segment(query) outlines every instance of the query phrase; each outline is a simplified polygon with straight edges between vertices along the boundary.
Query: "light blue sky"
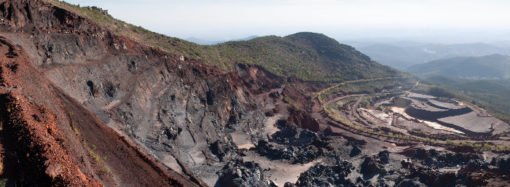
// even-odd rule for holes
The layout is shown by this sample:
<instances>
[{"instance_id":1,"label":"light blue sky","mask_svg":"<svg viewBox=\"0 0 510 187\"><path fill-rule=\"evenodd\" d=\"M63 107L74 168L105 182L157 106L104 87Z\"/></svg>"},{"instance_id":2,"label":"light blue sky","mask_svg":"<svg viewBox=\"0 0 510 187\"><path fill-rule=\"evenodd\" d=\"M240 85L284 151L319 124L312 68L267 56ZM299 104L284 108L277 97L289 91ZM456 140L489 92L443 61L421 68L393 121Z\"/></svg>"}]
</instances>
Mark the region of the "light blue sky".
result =
<instances>
[{"instance_id":1,"label":"light blue sky","mask_svg":"<svg viewBox=\"0 0 510 187\"><path fill-rule=\"evenodd\" d=\"M160 33L183 38L193 37L210 40L223 40L239 38L256 35L285 35L301 31L321 32L341 40L347 40L365 38L390 38L424 40L441 40L455 42L497 40L503 37L510 37L510 1L502 0L179 0L65 0L70 3L84 5L94 5L107 9L115 17Z\"/></svg>"}]
</instances>

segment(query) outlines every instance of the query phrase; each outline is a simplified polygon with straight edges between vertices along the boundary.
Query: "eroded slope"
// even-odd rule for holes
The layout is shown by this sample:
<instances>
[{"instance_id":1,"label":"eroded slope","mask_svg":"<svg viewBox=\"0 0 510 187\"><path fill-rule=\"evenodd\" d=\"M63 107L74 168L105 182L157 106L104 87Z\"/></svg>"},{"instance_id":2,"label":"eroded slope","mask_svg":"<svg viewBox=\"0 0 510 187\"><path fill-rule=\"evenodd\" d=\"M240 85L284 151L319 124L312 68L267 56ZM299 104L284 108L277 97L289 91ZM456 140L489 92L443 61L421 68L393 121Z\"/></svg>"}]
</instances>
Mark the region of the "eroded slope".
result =
<instances>
[{"instance_id":1,"label":"eroded slope","mask_svg":"<svg viewBox=\"0 0 510 187\"><path fill-rule=\"evenodd\" d=\"M399 127L386 127L385 119L377 119L374 114L384 114L371 105L416 87L415 83L377 64L364 55L347 46L343 46L322 35L303 33L283 38L277 37L263 38L249 42L230 43L215 48L196 50L198 56L188 55L179 42L169 42L165 47L176 45L169 50L149 47L138 38L123 34L92 19L65 8L40 0L1 1L1 33L7 44L24 58L15 65L9 63L1 65L11 71L13 83L2 91L8 94L16 94L27 99L30 106L41 108L51 117L22 116L25 121L54 121L56 134L40 133L60 143L55 149L62 150L64 157L70 160L64 171L83 173L81 180L106 186L226 186L283 186L358 185L403 186L407 184L446 185L486 184L493 180L506 180L508 158L501 157L500 152L486 152L467 146L446 145L446 140L409 132L401 133ZM298 68L289 73L288 65L292 66L292 59L304 60L309 70L323 70L331 66L326 77L321 77L319 82L308 82L301 79L310 75ZM224 53L222 62L212 63L217 57L206 59L201 50L210 50L213 56ZM351 80L335 84L321 82L344 79ZM225 69L214 66L226 61L230 68ZM497 145L473 141L473 145ZM52 168L53 164L49 162L42 168ZM41 165L50 155L36 162ZM282 68L284 74L270 67ZM497 140L499 144L506 145L504 140ZM328 76L339 72L346 73L335 76ZM12 55L7 49L6 56Z\"/></svg>"}]
</instances>

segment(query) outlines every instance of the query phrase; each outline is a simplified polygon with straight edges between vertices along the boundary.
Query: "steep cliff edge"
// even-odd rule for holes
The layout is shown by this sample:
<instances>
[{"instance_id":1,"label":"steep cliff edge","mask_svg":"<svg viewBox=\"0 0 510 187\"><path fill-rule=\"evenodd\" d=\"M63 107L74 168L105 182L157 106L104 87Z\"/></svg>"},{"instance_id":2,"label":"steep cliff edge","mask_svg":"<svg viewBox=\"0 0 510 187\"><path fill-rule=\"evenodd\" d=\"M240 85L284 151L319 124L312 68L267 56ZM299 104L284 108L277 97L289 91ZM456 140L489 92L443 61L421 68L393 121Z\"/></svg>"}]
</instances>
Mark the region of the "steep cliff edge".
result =
<instances>
[{"instance_id":1,"label":"steep cliff edge","mask_svg":"<svg viewBox=\"0 0 510 187\"><path fill-rule=\"evenodd\" d=\"M217 173L233 155L218 159L210 145L234 146L228 133L238 127L247 130L251 128L259 129L265 118L250 95L250 90L237 72L225 72L201 62L139 44L131 39L118 35L94 22L45 1L32 1L16 0L0 2L1 21L0 29L6 45L17 51L15 58L24 58L14 64L6 63L1 66L15 72L12 77L2 77L16 82L6 84L21 90L16 96L6 95L6 102L16 106L27 101L14 102L10 97L24 97L52 117L55 131L61 132L61 137L52 134L44 135L58 140L59 144L56 151L64 152L65 166L59 166L84 175L83 180L108 186L151 186L206 185L203 180L213 184L218 177ZM45 161L57 155L43 152L43 157L37 161L43 171L56 165ZM34 178L29 180L14 173L12 181L19 183L40 183L43 178ZM49 184L58 186L59 180L49 179L44 179ZM70 185L82 183L63 178ZM255 90L259 89L255 80L250 87ZM10 114L5 117L7 121L12 120ZM6 58L13 55L7 50ZM237 154L231 150L228 154ZM10 95L12 90L6 90Z\"/></svg>"},{"instance_id":2,"label":"steep cliff edge","mask_svg":"<svg viewBox=\"0 0 510 187\"><path fill-rule=\"evenodd\" d=\"M18 185L67 186L304 186L336 185L353 186L359 185L390 186L409 183L433 185L442 184L453 177L458 184L465 184L471 181L483 183L488 179L504 180L509 178L496 173L506 171L504 167L508 159L494 156L494 164L489 164L471 147L461 147L468 151L452 154L447 149L458 148L444 140L420 134L414 135L415 122L411 128L389 127L384 111L376 111L375 103L388 100L418 86L419 82L403 77L401 73L378 64L353 48L339 43L326 36L315 33L299 33L285 37L267 36L244 42L230 42L214 46L200 46L178 39L156 34L114 19L101 9L92 7L78 7L58 1L44 0L0 0L0 65L1 69L0 102L1 125L0 134L0 182L7 177L7 183ZM504 151L505 141L479 142L470 141L476 146L502 146ZM465 136L448 133L455 143L467 140ZM420 159L424 148L431 149L430 160ZM420 127L428 132L444 132L439 130ZM401 160L414 159L414 163ZM456 174L447 173L456 169Z\"/></svg>"},{"instance_id":3,"label":"steep cliff edge","mask_svg":"<svg viewBox=\"0 0 510 187\"><path fill-rule=\"evenodd\" d=\"M30 65L28 57L23 49L10 43L7 39L1 38L2 65L2 101L2 134L6 151L6 159L1 162L7 166L4 174L12 184L20 185L85 186L113 185L124 186L124 185L193 186L186 178L168 169L157 161L143 149L127 138L120 135L109 128L73 99L54 86L42 73Z\"/></svg>"}]
</instances>

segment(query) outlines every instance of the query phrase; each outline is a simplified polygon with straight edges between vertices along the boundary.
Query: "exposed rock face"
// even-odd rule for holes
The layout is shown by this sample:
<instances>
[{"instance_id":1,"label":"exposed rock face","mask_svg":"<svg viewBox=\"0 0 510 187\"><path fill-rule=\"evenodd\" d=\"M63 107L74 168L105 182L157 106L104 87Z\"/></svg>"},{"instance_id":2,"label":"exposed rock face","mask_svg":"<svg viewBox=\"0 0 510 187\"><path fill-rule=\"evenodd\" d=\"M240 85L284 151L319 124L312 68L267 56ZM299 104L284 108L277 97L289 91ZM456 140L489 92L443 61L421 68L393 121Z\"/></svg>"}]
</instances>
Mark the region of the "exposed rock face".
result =
<instances>
[{"instance_id":1,"label":"exposed rock face","mask_svg":"<svg viewBox=\"0 0 510 187\"><path fill-rule=\"evenodd\" d=\"M464 151L454 153L444 150L406 149L399 145L365 137L360 131L348 131L321 115L322 106L315 106L315 93L331 85L327 83L305 82L292 77L279 77L255 65L233 64L233 69L227 71L206 64L203 60L163 51L135 42L133 38L123 37L71 11L42 0L0 0L0 98L0 158L4 157L3 150L12 151L14 156L7 158L13 166L6 164L6 176L21 185L154 186L273 186L278 185L297 186L423 186L484 184L495 175L503 180L508 179L508 158L496 158L492 164L486 163L480 153ZM299 40L299 34L288 38L304 45L308 43L320 48L312 39L313 34L307 33L307 40ZM330 48L324 58L328 61L339 56ZM357 52L353 57L359 57L364 61L370 60ZM348 48L340 55L347 55L355 49ZM457 173L440 169L458 169ZM107 12L90 8L102 15ZM403 157L414 162L401 161Z\"/></svg>"},{"instance_id":2,"label":"exposed rock face","mask_svg":"<svg viewBox=\"0 0 510 187\"><path fill-rule=\"evenodd\" d=\"M433 167L454 167L460 165L474 164L479 163L485 162L481 155L469 153L441 153L433 149L428 150L422 149L413 149L409 150L407 154L412 158L417 159L423 161L427 165Z\"/></svg>"},{"instance_id":3,"label":"exposed rock face","mask_svg":"<svg viewBox=\"0 0 510 187\"><path fill-rule=\"evenodd\" d=\"M292 110L290 116L290 121L295 123L296 124L300 127L306 129L317 132L318 130L319 132L319 126L318 122L309 115L306 113L302 111L296 111Z\"/></svg>"},{"instance_id":4,"label":"exposed rock face","mask_svg":"<svg viewBox=\"0 0 510 187\"><path fill-rule=\"evenodd\" d=\"M359 155L359 153L360 155L362 151L358 146L354 145L354 147L353 145L350 153L350 157L354 157Z\"/></svg>"},{"instance_id":5,"label":"exposed rock face","mask_svg":"<svg viewBox=\"0 0 510 187\"><path fill-rule=\"evenodd\" d=\"M249 96L249 89L244 88L242 80L250 80L250 76L242 79L238 73L224 73L195 60L180 61L179 56L168 54L136 43L129 39L117 36L95 24L67 10L55 7L43 1L14 0L0 2L0 15L4 18L0 23L0 31L16 33L4 35L15 45L20 45L30 55L26 65L34 68L41 72L41 76L49 80L49 84L73 103L79 103L96 116L98 125L115 129L120 136L128 137L138 143L147 151L168 166L200 184L197 175L201 178L217 178L216 172L222 168L224 164L207 164L221 162L236 155L227 131L239 127L248 127L247 121L253 129L263 124L264 117L262 112L251 110L257 106ZM109 165L121 164L110 158L105 161ZM108 183L113 177L100 177L101 182ZM68 124L60 124L59 128L69 128ZM93 144L99 150L103 150L102 145ZM124 184L124 178L119 178L119 185ZM67 133L66 136L76 136L75 133Z\"/></svg>"},{"instance_id":6,"label":"exposed rock face","mask_svg":"<svg viewBox=\"0 0 510 187\"><path fill-rule=\"evenodd\" d=\"M491 161L491 164L495 166L500 170L505 173L510 173L510 157L506 156L501 157L495 158Z\"/></svg>"},{"instance_id":7,"label":"exposed rock face","mask_svg":"<svg viewBox=\"0 0 510 187\"><path fill-rule=\"evenodd\" d=\"M390 156L389 151L385 150L386 151L382 151L378 153L379 159L382 162L380 163L387 164L388 164L390 159L389 156Z\"/></svg>"},{"instance_id":8,"label":"exposed rock face","mask_svg":"<svg viewBox=\"0 0 510 187\"><path fill-rule=\"evenodd\" d=\"M283 144L288 144L297 146L301 146L313 144L319 145L323 143L319 136L315 133L311 131L299 128L298 129L295 125L284 123L279 123L277 127L281 130L277 132L271 136L273 138L271 140L278 143Z\"/></svg>"},{"instance_id":9,"label":"exposed rock face","mask_svg":"<svg viewBox=\"0 0 510 187\"><path fill-rule=\"evenodd\" d=\"M371 157L366 157L360 166L360 173L362 173L364 179L370 179L376 175L383 175L387 172L383 169L385 168L373 158Z\"/></svg>"},{"instance_id":10,"label":"exposed rock face","mask_svg":"<svg viewBox=\"0 0 510 187\"><path fill-rule=\"evenodd\" d=\"M461 184L465 182L463 181L457 181L459 177L453 173L438 173L432 170L424 168L421 168L416 170L412 171L411 176L419 178L421 182L428 186L450 186L452 187L457 185L455 184Z\"/></svg>"},{"instance_id":11,"label":"exposed rock face","mask_svg":"<svg viewBox=\"0 0 510 187\"><path fill-rule=\"evenodd\" d=\"M70 156L58 142L62 135L56 126L55 116L51 113L47 113L44 109L38 107L27 101L28 99L18 94L2 94L0 98L2 105L0 112L0 119L6 135L2 135L2 143L6 143L5 147L8 151L12 151L7 158L2 158L2 162L6 161L12 163L7 163L7 170L22 170L25 172L12 171L16 173L5 173L5 175L24 175L31 177L23 180L16 180L15 183L26 186L30 186L43 185L48 186L52 185L57 186L74 186L79 185L98 186L99 182L84 174ZM13 85L14 83L9 80L5 83L4 80L9 78L4 74L2 78L2 84ZM30 115L32 118L25 118Z\"/></svg>"},{"instance_id":12,"label":"exposed rock face","mask_svg":"<svg viewBox=\"0 0 510 187\"><path fill-rule=\"evenodd\" d=\"M257 146L257 152L262 155L267 157L273 160L286 160L296 164L301 164L310 162L318 158L322 153L320 149L315 146L311 145L299 147L295 146L284 145L278 144L274 144L261 140Z\"/></svg>"},{"instance_id":13,"label":"exposed rock face","mask_svg":"<svg viewBox=\"0 0 510 187\"><path fill-rule=\"evenodd\" d=\"M1 53L5 55L6 50L15 52L16 56L6 56L10 59L2 59L0 77L2 88L24 88L8 91L1 95L2 101L2 110L0 114L3 127L7 132L1 134L2 144L10 151L9 155L14 155L17 164L9 165L8 173L4 173L14 183L25 185L72 186L85 185L89 186L134 184L142 186L152 184L156 185L195 186L182 176L164 167L136 145L120 136L105 126L100 124L89 112L56 89L40 72L30 65L28 56L23 48L15 47L9 40L2 38L0 43ZM17 67L15 69L5 70L5 66ZM143 170L143 173L133 174L138 170ZM113 180L112 176L116 177L117 181ZM4 138L8 142L3 142Z\"/></svg>"},{"instance_id":14,"label":"exposed rock face","mask_svg":"<svg viewBox=\"0 0 510 187\"><path fill-rule=\"evenodd\" d=\"M414 179L406 179L402 181L395 186L398 187L426 187L426 185L420 182L420 181L416 179L412 180Z\"/></svg>"},{"instance_id":15,"label":"exposed rock face","mask_svg":"<svg viewBox=\"0 0 510 187\"><path fill-rule=\"evenodd\" d=\"M217 141L213 143L209 146L210 150L220 161L224 161L226 157L230 157L229 158L233 157L232 153L235 153L236 148L233 145L229 144L225 144L219 141Z\"/></svg>"},{"instance_id":16,"label":"exposed rock face","mask_svg":"<svg viewBox=\"0 0 510 187\"><path fill-rule=\"evenodd\" d=\"M215 186L218 187L234 187L255 186L266 187L271 185L269 180L265 178L262 170L258 164L251 162L232 161L225 166L220 172L220 177L218 181Z\"/></svg>"},{"instance_id":17,"label":"exposed rock face","mask_svg":"<svg viewBox=\"0 0 510 187\"><path fill-rule=\"evenodd\" d=\"M293 163L298 163L300 164L307 163L314 160L323 155L323 149L327 142L322 141L320 137L315 133L305 129L300 129L293 125L283 122L279 124L278 122L280 130L272 135L270 141L260 140L257 145L256 149L258 153L267 157L274 160L287 160Z\"/></svg>"},{"instance_id":18,"label":"exposed rock face","mask_svg":"<svg viewBox=\"0 0 510 187\"><path fill-rule=\"evenodd\" d=\"M354 167L348 162L341 162L334 166L330 166L318 165L314 166L307 171L301 174L295 186L342 186L351 187L356 186L352 182L345 178L350 174Z\"/></svg>"}]
</instances>

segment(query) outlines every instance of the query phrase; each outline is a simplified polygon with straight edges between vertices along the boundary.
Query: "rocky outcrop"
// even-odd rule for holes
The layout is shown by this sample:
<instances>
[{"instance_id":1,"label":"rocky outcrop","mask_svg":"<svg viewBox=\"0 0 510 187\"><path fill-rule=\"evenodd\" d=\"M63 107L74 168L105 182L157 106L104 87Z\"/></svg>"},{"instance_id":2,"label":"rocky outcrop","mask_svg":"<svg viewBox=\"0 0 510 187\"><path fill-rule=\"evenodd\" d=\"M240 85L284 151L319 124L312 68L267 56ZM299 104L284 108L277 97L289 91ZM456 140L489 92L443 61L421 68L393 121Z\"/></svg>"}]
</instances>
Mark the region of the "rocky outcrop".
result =
<instances>
[{"instance_id":1,"label":"rocky outcrop","mask_svg":"<svg viewBox=\"0 0 510 187\"><path fill-rule=\"evenodd\" d=\"M253 162L232 161L226 165L219 173L220 177L217 182L215 186L218 187L236 187L253 186L266 187L271 186L271 182L265 177L262 170L259 165Z\"/></svg>"},{"instance_id":2,"label":"rocky outcrop","mask_svg":"<svg viewBox=\"0 0 510 187\"><path fill-rule=\"evenodd\" d=\"M460 165L464 165L473 164L478 165L475 163L483 163L485 162L482 156L478 154L474 153L453 153L449 152L445 153L443 152L439 152L433 149L428 150L422 149L410 149L406 150L405 154L411 158L416 159L422 161L426 165L432 167L439 167L437 168L446 167L454 167ZM481 165L486 165L485 163Z\"/></svg>"},{"instance_id":3,"label":"rocky outcrop","mask_svg":"<svg viewBox=\"0 0 510 187\"><path fill-rule=\"evenodd\" d=\"M389 151L385 150L380 152L379 151L378 155L380 162L384 164L388 164L390 160L390 155Z\"/></svg>"},{"instance_id":4,"label":"rocky outcrop","mask_svg":"<svg viewBox=\"0 0 510 187\"><path fill-rule=\"evenodd\" d=\"M278 127L280 130L272 135L272 139L271 140L277 143L284 144L286 144L298 146L303 146L307 145L314 144L319 146L324 143L321 139L317 133L304 129L296 127L295 125L287 123L288 122L281 122L283 123L278 123Z\"/></svg>"},{"instance_id":5,"label":"rocky outcrop","mask_svg":"<svg viewBox=\"0 0 510 187\"><path fill-rule=\"evenodd\" d=\"M318 165L314 166L307 171L301 174L295 186L341 186L352 187L357 186L346 178L351 172L355 168L348 162L339 162L337 165L333 166Z\"/></svg>"},{"instance_id":6,"label":"rocky outcrop","mask_svg":"<svg viewBox=\"0 0 510 187\"><path fill-rule=\"evenodd\" d=\"M382 150L399 150L400 146L366 137L358 131L348 131L326 119L320 113L322 106L316 104L314 92L333 85L323 82L306 82L293 77L280 77L256 65L238 64L238 59L229 59L229 68L221 69L204 60L180 54L200 53L190 46L184 50L170 40L168 44L172 50L164 51L148 46L138 38L118 35L118 31L109 30L128 25L105 25L81 16L78 11L91 11L101 17L108 13L95 8L81 9L66 6L58 1L32 0L0 0L0 29L2 37L0 44L1 71L0 98L0 117L6 129L0 128L0 159L5 139L6 151L14 151L15 168L22 174L12 179L21 185L156 186L275 186L276 177L287 186L406 186L468 184L483 184L491 176L507 172L508 159L497 158L491 166L477 153L453 153L446 151L411 149L399 153ZM439 171L440 169L459 165L458 174ZM403 157L412 159L415 163L396 163ZM347 94L339 90L338 94Z\"/></svg>"},{"instance_id":7,"label":"rocky outcrop","mask_svg":"<svg viewBox=\"0 0 510 187\"><path fill-rule=\"evenodd\" d=\"M315 133L305 129L301 129L284 121L279 123L278 127L280 130L272 135L270 141L262 140L259 141L256 147L256 152L273 160L285 160L297 164L301 164L310 162L318 158L323 155L323 150L327 144Z\"/></svg>"},{"instance_id":8,"label":"rocky outcrop","mask_svg":"<svg viewBox=\"0 0 510 187\"><path fill-rule=\"evenodd\" d=\"M503 157L498 157L493 159L492 158L491 165L495 166L502 172L506 173L510 173L510 157L506 156L501 156Z\"/></svg>"},{"instance_id":9,"label":"rocky outcrop","mask_svg":"<svg viewBox=\"0 0 510 187\"><path fill-rule=\"evenodd\" d=\"M403 180L394 186L397 187L426 187L426 185L422 183L417 179L405 179Z\"/></svg>"},{"instance_id":10,"label":"rocky outcrop","mask_svg":"<svg viewBox=\"0 0 510 187\"><path fill-rule=\"evenodd\" d=\"M264 117L261 111L252 110L257 106L250 96L250 91L242 80L251 80L249 76L237 72L225 73L214 67L207 66L202 62L170 54L137 43L130 39L116 35L107 29L68 10L57 7L44 1L9 0L0 2L0 15L4 18L0 23L0 30L8 33L4 35L15 45L21 46L28 54L26 66L34 69L40 73L41 78L49 80L47 85L55 88L57 94L66 100L61 104L71 108L67 117L65 112L57 117L59 122L76 113L86 113L72 122L59 124L58 128L71 130L65 134L66 142L76 138L73 128L81 135L76 142L82 141L99 152L105 151L109 154L121 148L129 151L133 150L122 146L108 148L115 145L110 141L106 141L100 145L95 140L112 138L133 143L139 150L150 153L147 163L155 162L180 172L195 183L202 184L201 178L217 177L215 172L220 170L227 161L235 156L236 149L228 146L233 144L228 133L235 129L245 130L249 121L253 129L263 124ZM121 185L128 180L142 180L138 177L118 177L119 173L112 172L98 177L101 183L112 184L115 177ZM103 137L90 140L85 135L93 126L108 131ZM71 157L80 158L79 151L86 155L88 149L73 144L65 149L73 149ZM123 168L120 160L110 158L103 162L112 167ZM44 103L43 107L52 107L52 104ZM43 101L54 99L48 95ZM94 175L95 171L89 171L89 175ZM73 111L79 108L79 112Z\"/></svg>"},{"instance_id":11,"label":"rocky outcrop","mask_svg":"<svg viewBox=\"0 0 510 187\"><path fill-rule=\"evenodd\" d=\"M256 148L257 153L266 157L272 160L285 160L295 164L301 164L310 162L318 158L322 153L320 149L314 146L309 145L300 147L277 144L270 143L263 140L260 140Z\"/></svg>"},{"instance_id":12,"label":"rocky outcrop","mask_svg":"<svg viewBox=\"0 0 510 187\"><path fill-rule=\"evenodd\" d=\"M320 130L319 125L319 123L308 114L306 112L302 111L291 110L289 121L295 123L298 127L312 131L317 132Z\"/></svg>"},{"instance_id":13,"label":"rocky outcrop","mask_svg":"<svg viewBox=\"0 0 510 187\"><path fill-rule=\"evenodd\" d=\"M386 174L386 170L384 168L377 160L372 157L366 157L360 166L360 172L363 176L364 179L370 179L376 175L384 175Z\"/></svg>"},{"instance_id":14,"label":"rocky outcrop","mask_svg":"<svg viewBox=\"0 0 510 187\"><path fill-rule=\"evenodd\" d=\"M349 155L350 157L354 157L357 156L362 153L362 151L358 146L354 145L353 145Z\"/></svg>"},{"instance_id":15,"label":"rocky outcrop","mask_svg":"<svg viewBox=\"0 0 510 187\"><path fill-rule=\"evenodd\" d=\"M18 146L9 147L12 155L25 155L17 159L18 167L13 170L12 180L24 185L34 185L77 186L81 185L94 186L106 185L111 186L118 185L133 184L142 186L152 184L156 185L195 186L196 183L164 167L144 150L132 142L106 126L74 100L58 89L38 70L33 67L24 48L14 45L7 38L0 38L0 54L6 54L12 51L11 55L1 56L0 71L1 89L10 88L24 88L8 90L2 96L2 108L1 116L4 127L8 132L6 138ZM134 172L140 170L146 171L142 173Z\"/></svg>"}]
</instances>

